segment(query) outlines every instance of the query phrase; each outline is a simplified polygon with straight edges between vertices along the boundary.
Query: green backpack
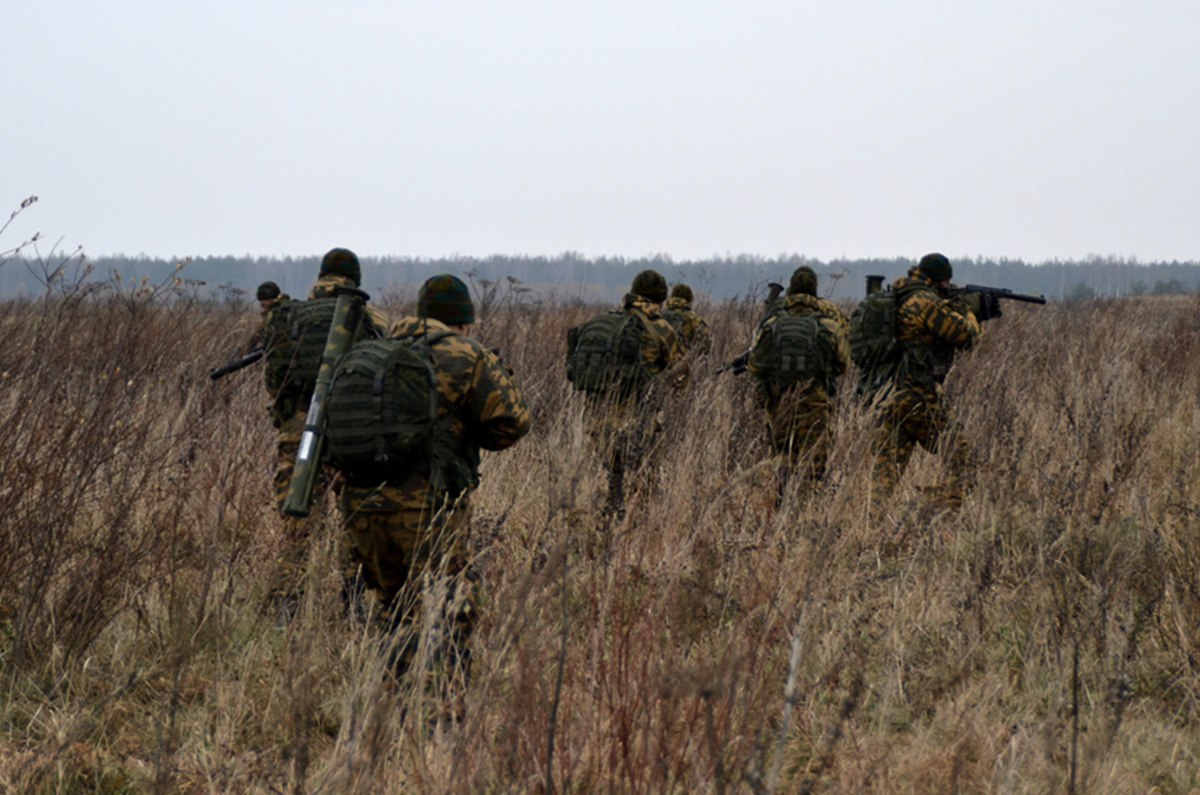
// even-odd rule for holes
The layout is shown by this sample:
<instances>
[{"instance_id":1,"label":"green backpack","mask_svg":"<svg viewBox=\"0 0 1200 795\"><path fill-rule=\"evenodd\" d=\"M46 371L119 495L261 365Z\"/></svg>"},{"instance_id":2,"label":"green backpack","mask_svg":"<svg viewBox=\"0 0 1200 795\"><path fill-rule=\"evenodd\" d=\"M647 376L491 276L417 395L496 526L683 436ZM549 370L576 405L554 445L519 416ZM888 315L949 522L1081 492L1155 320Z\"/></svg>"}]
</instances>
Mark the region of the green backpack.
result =
<instances>
[{"instance_id":1,"label":"green backpack","mask_svg":"<svg viewBox=\"0 0 1200 795\"><path fill-rule=\"evenodd\" d=\"M348 351L335 370L326 401L326 425L327 451L332 464L352 479L357 475L376 477L390 473L413 471L431 461L439 422L437 381L431 345L453 333L448 331L436 331L423 336L386 340L371 340L358 343Z\"/></svg>"},{"instance_id":2,"label":"green backpack","mask_svg":"<svg viewBox=\"0 0 1200 795\"><path fill-rule=\"evenodd\" d=\"M852 362L862 370L869 371L892 362L901 354L901 348L897 335L897 319L898 301L895 291L888 289L871 293L855 307L850 316L849 339Z\"/></svg>"},{"instance_id":3,"label":"green backpack","mask_svg":"<svg viewBox=\"0 0 1200 795\"><path fill-rule=\"evenodd\" d=\"M769 378L772 383L783 389L811 380L830 390L834 383L834 367L836 340L833 333L821 321L823 316L817 312L806 312L798 315L784 312L777 315L772 323L765 324L751 353L751 362L757 372Z\"/></svg>"},{"instance_id":4,"label":"green backpack","mask_svg":"<svg viewBox=\"0 0 1200 795\"><path fill-rule=\"evenodd\" d=\"M677 337L681 342L684 340L685 322L684 316L678 311L674 309L664 308L659 311L661 316L671 326Z\"/></svg>"},{"instance_id":5,"label":"green backpack","mask_svg":"<svg viewBox=\"0 0 1200 795\"><path fill-rule=\"evenodd\" d=\"M597 315L579 326L568 330L567 378L577 390L593 394L603 394L616 384L621 391L631 391L646 380L647 376L643 363L642 350L642 322L634 313L617 310Z\"/></svg>"},{"instance_id":6,"label":"green backpack","mask_svg":"<svg viewBox=\"0 0 1200 795\"><path fill-rule=\"evenodd\" d=\"M265 347L269 385L303 395L305 400L311 396L322 362L338 299L330 297L301 301L293 300L285 301L271 311L267 324ZM364 309L356 319L357 326L351 344L376 335Z\"/></svg>"}]
</instances>

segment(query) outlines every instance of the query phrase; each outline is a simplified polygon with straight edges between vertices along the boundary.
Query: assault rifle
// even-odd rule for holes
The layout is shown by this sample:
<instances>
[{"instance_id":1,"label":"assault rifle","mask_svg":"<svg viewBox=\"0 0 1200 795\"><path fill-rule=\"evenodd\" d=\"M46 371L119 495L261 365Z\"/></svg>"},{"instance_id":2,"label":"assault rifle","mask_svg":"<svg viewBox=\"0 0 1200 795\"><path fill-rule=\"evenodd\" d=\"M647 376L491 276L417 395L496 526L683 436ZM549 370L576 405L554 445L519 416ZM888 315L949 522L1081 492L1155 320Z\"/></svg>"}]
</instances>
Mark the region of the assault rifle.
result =
<instances>
[{"instance_id":1,"label":"assault rifle","mask_svg":"<svg viewBox=\"0 0 1200 795\"><path fill-rule=\"evenodd\" d=\"M306 416L306 422L297 453L292 479L281 510L286 516L302 518L309 516L315 483L320 469L325 439L325 403L337 364L349 348L364 314L364 306L369 297L366 293L355 288L341 286L333 290L337 300L313 394Z\"/></svg>"},{"instance_id":2,"label":"assault rifle","mask_svg":"<svg viewBox=\"0 0 1200 795\"><path fill-rule=\"evenodd\" d=\"M969 284L953 291L949 297L956 297L977 293L980 297L980 310L978 320L982 322L1002 316L1000 300L1014 300L1027 303L1046 305L1046 299L1041 296L1035 296L1016 293L1008 289Z\"/></svg>"},{"instance_id":3,"label":"assault rifle","mask_svg":"<svg viewBox=\"0 0 1200 795\"><path fill-rule=\"evenodd\" d=\"M728 363L716 370L717 375L731 370L735 376L746 373L753 348L753 339L751 345L747 350ZM767 285L770 289L769 294L763 303L768 307L774 302L785 289L783 285L772 282Z\"/></svg>"},{"instance_id":4,"label":"assault rifle","mask_svg":"<svg viewBox=\"0 0 1200 795\"><path fill-rule=\"evenodd\" d=\"M233 359L224 366L210 370L210 380L217 380L230 373L237 371L257 362L263 358L266 351L262 348L258 348L251 351L242 357Z\"/></svg>"}]
</instances>

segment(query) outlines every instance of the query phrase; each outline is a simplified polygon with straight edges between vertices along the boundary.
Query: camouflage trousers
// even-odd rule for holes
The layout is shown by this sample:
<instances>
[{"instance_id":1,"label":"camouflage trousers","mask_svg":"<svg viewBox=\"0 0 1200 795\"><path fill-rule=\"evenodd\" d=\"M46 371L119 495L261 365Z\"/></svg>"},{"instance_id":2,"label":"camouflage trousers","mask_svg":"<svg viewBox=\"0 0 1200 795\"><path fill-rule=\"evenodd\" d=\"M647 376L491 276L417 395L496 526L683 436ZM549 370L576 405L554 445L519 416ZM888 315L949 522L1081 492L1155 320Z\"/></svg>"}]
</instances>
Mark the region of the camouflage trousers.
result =
<instances>
[{"instance_id":1,"label":"camouflage trousers","mask_svg":"<svg viewBox=\"0 0 1200 795\"><path fill-rule=\"evenodd\" d=\"M784 392L775 404L765 412L769 448L782 487L793 474L808 482L819 481L824 477L828 458L833 443L832 404L822 386L811 386L806 389L792 389Z\"/></svg>"},{"instance_id":2,"label":"camouflage trousers","mask_svg":"<svg viewBox=\"0 0 1200 795\"><path fill-rule=\"evenodd\" d=\"M429 510L406 509L391 511L350 510L344 502L342 508L352 564L359 565L364 584L374 592L380 602L386 627L395 634L396 646L392 658L394 672L399 676L413 667L423 647L427 652L426 663L451 673L457 669L465 671L469 663L468 642L476 622L477 584L468 567L471 507L465 498L431 516Z\"/></svg>"},{"instance_id":3,"label":"camouflage trousers","mask_svg":"<svg viewBox=\"0 0 1200 795\"><path fill-rule=\"evenodd\" d=\"M947 478L946 488L949 496L960 499L967 484L969 451L966 442L950 423L947 408L940 399L939 391L911 385L893 392L880 409L870 447L874 462L871 487L873 500L886 500L894 490L918 444L931 453L937 453L940 445Z\"/></svg>"},{"instance_id":4,"label":"camouflage trousers","mask_svg":"<svg viewBox=\"0 0 1200 795\"><path fill-rule=\"evenodd\" d=\"M605 507L606 513L621 514L624 510L626 475L637 472L645 463L652 462L655 445L662 430L662 425L657 415L629 402L617 404L600 404L591 409L585 420L585 431L595 447L608 474L608 489Z\"/></svg>"},{"instance_id":5,"label":"camouflage trousers","mask_svg":"<svg viewBox=\"0 0 1200 795\"><path fill-rule=\"evenodd\" d=\"M286 595L297 596L305 573L311 538L315 529L322 521L325 496L333 481L333 472L323 466L317 477L311 514L307 518L283 517L284 538L276 563L276 580L271 589L272 596ZM296 458L305 422L305 413L302 412L283 424L279 430L276 447L276 471L272 482L276 510L281 512L294 474Z\"/></svg>"}]
</instances>

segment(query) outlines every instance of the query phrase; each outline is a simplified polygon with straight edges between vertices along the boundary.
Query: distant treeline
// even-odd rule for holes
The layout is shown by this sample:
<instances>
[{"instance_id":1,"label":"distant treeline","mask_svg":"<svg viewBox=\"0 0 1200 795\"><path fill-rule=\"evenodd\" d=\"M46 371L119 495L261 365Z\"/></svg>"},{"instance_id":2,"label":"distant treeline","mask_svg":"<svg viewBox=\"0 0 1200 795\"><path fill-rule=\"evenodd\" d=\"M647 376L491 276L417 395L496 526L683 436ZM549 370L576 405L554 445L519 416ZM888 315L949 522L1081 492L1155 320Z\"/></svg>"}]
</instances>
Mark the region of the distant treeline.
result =
<instances>
[{"instance_id":1,"label":"distant treeline","mask_svg":"<svg viewBox=\"0 0 1200 795\"><path fill-rule=\"evenodd\" d=\"M429 276L447 271L461 276L481 291L494 282L501 290L516 289L531 297L604 302L620 297L636 273L648 267L661 271L670 283L687 282L699 294L714 300L758 297L766 292L768 281L785 281L797 266L809 264L821 275L820 293L836 300L860 297L868 274L882 274L889 281L904 275L916 260L906 258L821 261L797 255L783 255L773 258L751 255L716 257L700 260L677 260L665 255L634 258L587 257L569 252L554 256L513 256L421 258L363 258L363 287L381 297L410 295ZM987 284L1061 300L1111 296L1196 293L1200 287L1200 261L1142 263L1122 259L1097 257L1089 260L1033 263L1010 259L954 258L955 282ZM317 274L319 255L304 257L198 257L178 269L178 261L141 257L112 256L90 260L91 279L156 284L178 277L213 297L251 297L258 283L271 279L292 295L304 295ZM43 291L44 274L51 264L13 260L0 267L0 297L36 296Z\"/></svg>"}]
</instances>

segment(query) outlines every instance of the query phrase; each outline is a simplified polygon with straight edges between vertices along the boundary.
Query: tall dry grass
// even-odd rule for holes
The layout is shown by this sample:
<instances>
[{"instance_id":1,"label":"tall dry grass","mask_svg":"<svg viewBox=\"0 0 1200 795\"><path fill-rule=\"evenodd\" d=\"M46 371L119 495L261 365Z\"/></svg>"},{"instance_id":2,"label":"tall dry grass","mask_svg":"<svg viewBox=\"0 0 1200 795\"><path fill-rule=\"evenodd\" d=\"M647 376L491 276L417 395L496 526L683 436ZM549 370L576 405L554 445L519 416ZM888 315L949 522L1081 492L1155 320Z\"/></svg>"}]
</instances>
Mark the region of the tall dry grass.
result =
<instances>
[{"instance_id":1,"label":"tall dry grass","mask_svg":"<svg viewBox=\"0 0 1200 795\"><path fill-rule=\"evenodd\" d=\"M484 596L464 714L456 723L424 688L386 676L386 638L342 609L337 514L326 505L313 540L302 601L291 621L279 621L267 593L286 539L270 504L273 438L257 371L207 380L255 323L248 310L164 288L76 291L0 306L0 687L0 790L25 793L734 792L1186 792L1199 787L1200 497L1200 327L1195 300L1161 298L1015 308L989 326L986 341L958 364L947 387L975 456L976 483L959 513L936 513L918 488L940 480L938 459L919 453L885 511L865 504L869 415L844 402L828 479L812 496L791 491L777 508L763 487L761 426L744 381L712 371L744 347L758 308L749 303L705 307L717 346L687 391L667 406L667 429L623 521L601 534L597 509L604 480L581 429L581 402L563 378L565 331L592 311L578 303L503 290L493 294L477 332L511 364L535 414L534 431L510 452L486 456L472 539ZM385 309L395 318L406 308L397 291Z\"/></svg>"}]
</instances>

